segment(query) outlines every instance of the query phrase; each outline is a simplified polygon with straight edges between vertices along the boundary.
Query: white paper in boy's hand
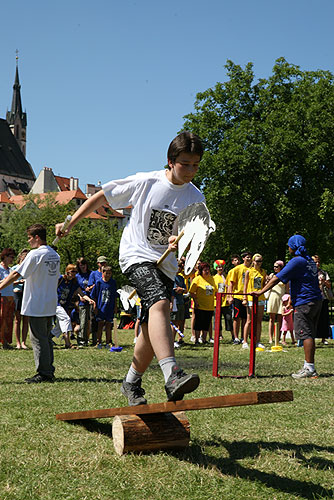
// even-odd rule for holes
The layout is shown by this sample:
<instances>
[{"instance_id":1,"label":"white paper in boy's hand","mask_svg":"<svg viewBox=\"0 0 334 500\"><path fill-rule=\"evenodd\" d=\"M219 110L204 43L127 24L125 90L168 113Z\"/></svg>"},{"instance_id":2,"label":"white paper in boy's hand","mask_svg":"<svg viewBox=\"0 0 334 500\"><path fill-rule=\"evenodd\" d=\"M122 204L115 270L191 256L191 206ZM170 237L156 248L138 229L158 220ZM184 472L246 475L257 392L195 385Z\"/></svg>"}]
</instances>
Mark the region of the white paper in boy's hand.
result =
<instances>
[{"instance_id":1,"label":"white paper in boy's hand","mask_svg":"<svg viewBox=\"0 0 334 500\"><path fill-rule=\"evenodd\" d=\"M178 246L178 254L180 258L186 250L189 245L191 245L187 253L184 268L185 275L191 274L210 234L215 231L216 227L214 222L212 221L208 210L205 204L203 202L190 205L178 215L178 234L183 230L184 234L180 240Z\"/></svg>"},{"instance_id":2,"label":"white paper in boy's hand","mask_svg":"<svg viewBox=\"0 0 334 500\"><path fill-rule=\"evenodd\" d=\"M129 298L130 294L134 291L134 288L128 285L126 285L116 291L118 292L118 293L124 309L126 311L130 310L129 309L134 307L136 302L138 298L138 296L136 293L130 300Z\"/></svg>"}]
</instances>

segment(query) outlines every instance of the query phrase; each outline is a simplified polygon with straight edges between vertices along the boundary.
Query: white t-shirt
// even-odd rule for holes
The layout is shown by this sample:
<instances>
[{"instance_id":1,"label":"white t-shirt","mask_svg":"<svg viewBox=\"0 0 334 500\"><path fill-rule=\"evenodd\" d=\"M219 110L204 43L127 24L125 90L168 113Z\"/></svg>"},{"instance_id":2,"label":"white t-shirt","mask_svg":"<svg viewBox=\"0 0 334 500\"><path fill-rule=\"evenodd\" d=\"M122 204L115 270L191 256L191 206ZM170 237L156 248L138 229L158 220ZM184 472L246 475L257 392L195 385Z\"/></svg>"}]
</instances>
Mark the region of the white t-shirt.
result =
<instances>
[{"instance_id":1,"label":"white t-shirt","mask_svg":"<svg viewBox=\"0 0 334 500\"><path fill-rule=\"evenodd\" d=\"M168 239L173 233L173 226L177 215L185 208L191 204L205 201L203 194L191 183L176 185L170 182L166 176L166 170L140 173L119 180L111 181L103 185L104 194L112 209L123 208L129 205L133 206L131 217L123 232L120 247L119 263L123 272L131 265L147 261L155 263L168 247ZM169 278L174 279L177 271L177 263L175 254L171 253L159 267Z\"/></svg>"},{"instance_id":2,"label":"white t-shirt","mask_svg":"<svg viewBox=\"0 0 334 500\"><path fill-rule=\"evenodd\" d=\"M23 315L35 317L45 317L55 315L57 304L57 292L58 280L60 272L60 257L52 248L46 245L41 245L39 248L31 250L27 255L23 262L17 267L16 271L26 280L25 283L22 302L21 313Z\"/></svg>"}]
</instances>

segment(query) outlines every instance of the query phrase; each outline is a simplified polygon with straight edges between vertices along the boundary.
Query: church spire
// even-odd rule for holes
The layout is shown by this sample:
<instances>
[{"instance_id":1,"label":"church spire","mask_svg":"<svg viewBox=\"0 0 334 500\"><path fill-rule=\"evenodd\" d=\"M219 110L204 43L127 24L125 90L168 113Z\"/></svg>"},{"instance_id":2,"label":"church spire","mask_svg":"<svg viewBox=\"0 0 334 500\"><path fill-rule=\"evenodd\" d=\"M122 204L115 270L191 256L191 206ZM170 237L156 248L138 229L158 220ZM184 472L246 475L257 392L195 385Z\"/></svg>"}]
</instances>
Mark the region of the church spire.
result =
<instances>
[{"instance_id":1,"label":"church spire","mask_svg":"<svg viewBox=\"0 0 334 500\"><path fill-rule=\"evenodd\" d=\"M11 110L7 112L6 119L9 125L11 130L19 144L24 155L26 154L26 136L27 118L26 113L22 111L21 91L20 93L21 86L19 81L18 60L18 51L16 51L16 68L15 79L13 87L13 92Z\"/></svg>"}]
</instances>

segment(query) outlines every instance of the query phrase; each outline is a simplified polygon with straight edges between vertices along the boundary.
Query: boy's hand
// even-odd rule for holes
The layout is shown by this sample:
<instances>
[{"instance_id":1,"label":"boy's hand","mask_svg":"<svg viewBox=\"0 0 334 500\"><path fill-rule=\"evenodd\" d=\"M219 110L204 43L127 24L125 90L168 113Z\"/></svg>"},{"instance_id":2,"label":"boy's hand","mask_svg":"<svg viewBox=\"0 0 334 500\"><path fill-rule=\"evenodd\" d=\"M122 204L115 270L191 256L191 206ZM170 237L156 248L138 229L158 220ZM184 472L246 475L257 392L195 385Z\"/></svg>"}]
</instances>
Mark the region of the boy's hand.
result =
<instances>
[{"instance_id":1,"label":"boy's hand","mask_svg":"<svg viewBox=\"0 0 334 500\"><path fill-rule=\"evenodd\" d=\"M177 238L177 236L175 235L173 235L169 237L168 241L169 243L168 250L171 251L175 252L177 249L177 244L174 244L174 243Z\"/></svg>"},{"instance_id":2,"label":"boy's hand","mask_svg":"<svg viewBox=\"0 0 334 500\"><path fill-rule=\"evenodd\" d=\"M62 230L64 223L59 223L55 225L55 233L58 238L61 238L65 236L69 233L70 229L65 229L65 231Z\"/></svg>"}]
</instances>

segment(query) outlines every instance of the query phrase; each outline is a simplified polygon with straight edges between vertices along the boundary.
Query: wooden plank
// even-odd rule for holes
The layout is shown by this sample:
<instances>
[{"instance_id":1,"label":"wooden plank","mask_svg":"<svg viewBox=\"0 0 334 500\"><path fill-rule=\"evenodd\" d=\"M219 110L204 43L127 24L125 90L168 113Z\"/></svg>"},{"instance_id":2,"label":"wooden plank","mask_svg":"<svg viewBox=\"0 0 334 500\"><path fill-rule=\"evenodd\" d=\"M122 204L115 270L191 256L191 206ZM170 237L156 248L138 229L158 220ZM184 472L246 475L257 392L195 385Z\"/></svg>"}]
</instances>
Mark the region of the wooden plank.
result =
<instances>
[{"instance_id":1,"label":"wooden plank","mask_svg":"<svg viewBox=\"0 0 334 500\"><path fill-rule=\"evenodd\" d=\"M204 398L150 404L146 405L132 406L94 410L83 411L57 414L55 419L64 421L75 420L81 420L95 418L104 418L113 417L119 415L140 415L157 413L174 412L189 410L195 410L219 408L238 406L272 403L288 402L293 400L293 394L291 390L286 391L276 391L252 392Z\"/></svg>"}]
</instances>

